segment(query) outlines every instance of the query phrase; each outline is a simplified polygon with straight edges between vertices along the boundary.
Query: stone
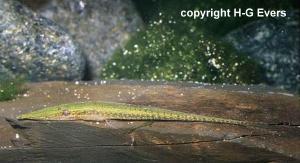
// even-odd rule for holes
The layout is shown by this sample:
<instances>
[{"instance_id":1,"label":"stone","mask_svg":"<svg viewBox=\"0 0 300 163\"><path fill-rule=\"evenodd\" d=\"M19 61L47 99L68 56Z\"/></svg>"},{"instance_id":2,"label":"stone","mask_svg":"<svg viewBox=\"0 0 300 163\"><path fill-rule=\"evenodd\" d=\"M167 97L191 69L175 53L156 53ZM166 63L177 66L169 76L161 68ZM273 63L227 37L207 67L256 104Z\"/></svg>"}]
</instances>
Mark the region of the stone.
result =
<instances>
[{"instance_id":1,"label":"stone","mask_svg":"<svg viewBox=\"0 0 300 163\"><path fill-rule=\"evenodd\" d=\"M247 54L252 57L258 60L263 67L264 67L266 71L266 75L270 83L281 88L287 89L294 92L300 92L300 65L299 48L300 50L299 34L300 30L299 25L299 11L288 12L288 17L284 18L280 18L272 19L268 18L255 21L248 24L240 28L233 31L226 35L225 40L226 40L233 44L235 48L242 52Z\"/></svg>"},{"instance_id":2,"label":"stone","mask_svg":"<svg viewBox=\"0 0 300 163\"><path fill-rule=\"evenodd\" d=\"M0 8L0 64L15 75L22 76L31 81L63 80L76 80L82 78L84 69L84 58L79 49L72 39L72 37L59 26L47 19L40 16L15 0L12 1L0 0L1 5Z\"/></svg>"},{"instance_id":3,"label":"stone","mask_svg":"<svg viewBox=\"0 0 300 163\"><path fill-rule=\"evenodd\" d=\"M95 1L81 0L59 0L43 1L39 4L34 1L30 1L24 0L23 2L45 17L54 21L67 29L79 44L87 59L88 67L86 79L94 79L100 77L100 71L106 61L112 56L116 49L123 45L136 30L142 26L142 21L132 2L128 0L127 1L117 0L99 0Z\"/></svg>"},{"instance_id":4,"label":"stone","mask_svg":"<svg viewBox=\"0 0 300 163\"><path fill-rule=\"evenodd\" d=\"M4 81L15 78L15 77L11 71L7 69L2 65L0 63L0 81Z\"/></svg>"}]
</instances>

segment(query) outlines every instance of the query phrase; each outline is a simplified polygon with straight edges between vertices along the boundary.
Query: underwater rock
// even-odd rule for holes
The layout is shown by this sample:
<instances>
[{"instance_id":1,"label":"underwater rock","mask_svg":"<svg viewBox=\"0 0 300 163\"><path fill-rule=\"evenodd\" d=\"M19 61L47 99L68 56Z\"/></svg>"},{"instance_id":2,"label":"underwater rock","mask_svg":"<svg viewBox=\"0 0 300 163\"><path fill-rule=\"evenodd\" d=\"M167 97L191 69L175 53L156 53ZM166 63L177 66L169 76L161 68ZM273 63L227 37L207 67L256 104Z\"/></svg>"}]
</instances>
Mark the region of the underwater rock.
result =
<instances>
[{"instance_id":1,"label":"underwater rock","mask_svg":"<svg viewBox=\"0 0 300 163\"><path fill-rule=\"evenodd\" d=\"M0 60L2 65L16 75L21 75L32 81L57 80L70 80L81 79L83 75L84 65L84 60L78 48L74 43L70 35L66 33L63 29L51 21L41 17L16 1L12 1L0 0L1 5L0 10Z\"/></svg>"},{"instance_id":2,"label":"underwater rock","mask_svg":"<svg viewBox=\"0 0 300 163\"><path fill-rule=\"evenodd\" d=\"M54 0L52 1L42 1L41 5L36 5L36 1L23 1L24 3L32 8L43 16L54 21L69 30L75 40L80 44L81 48L86 56L88 64L88 73L87 78L95 78L99 77L101 68L102 68L104 63L110 58L117 48L123 44L138 28L142 26L142 21L130 0L126 1L116 0L112 1L102 0L93 1L81 0Z\"/></svg>"},{"instance_id":3,"label":"underwater rock","mask_svg":"<svg viewBox=\"0 0 300 163\"><path fill-rule=\"evenodd\" d=\"M11 71L7 69L2 65L0 63L0 81L2 81L14 78L14 76Z\"/></svg>"},{"instance_id":4,"label":"underwater rock","mask_svg":"<svg viewBox=\"0 0 300 163\"><path fill-rule=\"evenodd\" d=\"M298 35L300 31L299 24L299 12L292 12L288 14L288 18L266 19L259 20L246 25L228 34L225 39L232 43L238 50L245 53L254 58L259 60L260 64L267 70L266 75L269 81L276 86L294 91L300 91L300 69L299 46L300 44Z\"/></svg>"},{"instance_id":5,"label":"underwater rock","mask_svg":"<svg viewBox=\"0 0 300 163\"><path fill-rule=\"evenodd\" d=\"M103 69L101 75L102 79L135 79L155 81L189 81L211 83L224 83L247 84L255 84L264 82L264 73L260 65L253 60L242 54L238 54L235 48L228 45L228 43L221 42L204 33L201 29L191 26L188 23L170 18L161 14L158 20L151 22L145 30L141 30L128 42L124 48L118 50L108 62ZM183 30L187 32L182 33Z\"/></svg>"}]
</instances>

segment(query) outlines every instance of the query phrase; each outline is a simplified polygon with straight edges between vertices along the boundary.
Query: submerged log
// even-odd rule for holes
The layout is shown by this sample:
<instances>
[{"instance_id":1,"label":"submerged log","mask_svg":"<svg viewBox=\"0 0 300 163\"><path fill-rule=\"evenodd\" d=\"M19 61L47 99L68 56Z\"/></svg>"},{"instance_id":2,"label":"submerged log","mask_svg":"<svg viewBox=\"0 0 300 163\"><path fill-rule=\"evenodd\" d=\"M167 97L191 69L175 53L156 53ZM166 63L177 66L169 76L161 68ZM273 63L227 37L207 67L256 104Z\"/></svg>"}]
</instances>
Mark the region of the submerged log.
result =
<instances>
[{"instance_id":1,"label":"submerged log","mask_svg":"<svg viewBox=\"0 0 300 163\"><path fill-rule=\"evenodd\" d=\"M126 162L151 162L155 161L166 162L204 162L209 161L214 162L243 161L266 162L297 162L300 158L299 148L300 144L300 100L299 96L276 90L255 86L225 86L189 84L135 82L122 81L78 83L54 82L28 84L29 91L25 95L13 101L0 102L1 116L14 119L17 115L50 106L66 103L89 101L105 101L120 102L141 105L150 105L168 109L217 117L268 123L273 125L263 128L247 127L234 125L192 122L155 122L151 124L140 121L79 122L61 122L31 121L9 122L16 129L11 129L24 138L24 142L17 145L13 144L10 149L0 149L0 161L48 161L52 162L59 161L69 161L76 162L97 160L115 162L119 161ZM1 128L0 136L9 133ZM1 120L0 125L8 122ZM11 123L16 123L21 127L17 127ZM6 124L7 128L11 126Z\"/></svg>"}]
</instances>

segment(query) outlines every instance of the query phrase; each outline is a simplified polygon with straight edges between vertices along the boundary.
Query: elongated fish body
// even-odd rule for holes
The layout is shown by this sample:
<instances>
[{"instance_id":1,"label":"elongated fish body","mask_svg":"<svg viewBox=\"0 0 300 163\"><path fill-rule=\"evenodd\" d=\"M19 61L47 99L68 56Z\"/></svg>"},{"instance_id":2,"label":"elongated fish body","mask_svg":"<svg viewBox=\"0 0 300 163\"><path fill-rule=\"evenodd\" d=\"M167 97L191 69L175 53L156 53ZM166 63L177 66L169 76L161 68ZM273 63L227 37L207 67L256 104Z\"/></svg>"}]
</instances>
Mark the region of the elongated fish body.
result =
<instances>
[{"instance_id":1,"label":"elongated fish body","mask_svg":"<svg viewBox=\"0 0 300 163\"><path fill-rule=\"evenodd\" d=\"M243 121L206 116L181 112L177 111L173 111L165 109L153 107L139 106L119 103L97 102L89 102L85 103L81 103L65 104L46 108L29 113L21 115L17 118L20 120L45 120L49 121L54 120L76 120L93 121L116 120L132 120L155 121L180 121L201 122L224 123L238 125L254 125L258 125L263 123L255 122Z\"/></svg>"}]
</instances>

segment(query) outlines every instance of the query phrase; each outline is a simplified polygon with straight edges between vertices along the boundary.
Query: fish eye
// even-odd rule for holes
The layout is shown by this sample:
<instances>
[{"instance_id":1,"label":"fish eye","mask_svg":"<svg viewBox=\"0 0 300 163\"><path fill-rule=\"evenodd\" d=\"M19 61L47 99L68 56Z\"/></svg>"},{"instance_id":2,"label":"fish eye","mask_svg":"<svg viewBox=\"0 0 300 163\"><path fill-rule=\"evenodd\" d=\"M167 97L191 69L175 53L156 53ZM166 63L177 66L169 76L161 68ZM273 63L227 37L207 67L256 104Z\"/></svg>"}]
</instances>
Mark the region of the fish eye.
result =
<instances>
[{"instance_id":1,"label":"fish eye","mask_svg":"<svg viewBox=\"0 0 300 163\"><path fill-rule=\"evenodd\" d=\"M62 113L63 116L67 116L71 114L70 113L68 110L63 110Z\"/></svg>"}]
</instances>

